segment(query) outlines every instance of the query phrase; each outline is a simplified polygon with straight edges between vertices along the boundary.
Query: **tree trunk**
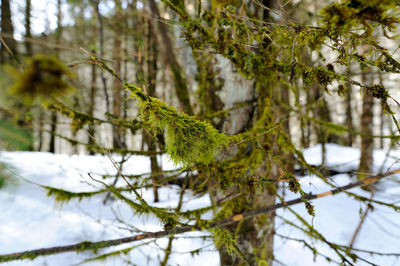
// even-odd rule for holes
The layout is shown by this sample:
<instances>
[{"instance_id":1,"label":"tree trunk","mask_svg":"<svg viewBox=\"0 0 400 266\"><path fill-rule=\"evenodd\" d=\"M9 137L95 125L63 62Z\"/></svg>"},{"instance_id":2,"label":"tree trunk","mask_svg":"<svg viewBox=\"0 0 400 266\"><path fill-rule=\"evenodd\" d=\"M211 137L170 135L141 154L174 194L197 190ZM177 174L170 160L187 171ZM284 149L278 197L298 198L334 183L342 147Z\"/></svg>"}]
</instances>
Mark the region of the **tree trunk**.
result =
<instances>
[{"instance_id":1,"label":"tree trunk","mask_svg":"<svg viewBox=\"0 0 400 266\"><path fill-rule=\"evenodd\" d=\"M134 62L136 75L135 75L137 86L142 87L145 85L144 64L143 56L144 52L144 31L143 33L144 25L144 17L140 15L138 10L136 8L136 0L131 5L133 25L133 60Z\"/></svg>"},{"instance_id":2,"label":"tree trunk","mask_svg":"<svg viewBox=\"0 0 400 266\"><path fill-rule=\"evenodd\" d=\"M233 195L233 200L227 204L231 204L230 210L233 215L271 205L275 203L276 184L272 183L265 187L261 190L257 187L252 187L253 180L259 178L267 178L276 179L279 175L279 169L276 163L272 158L272 153L279 154L276 144L276 136L268 134L263 134L256 143L248 140L248 146L242 153L241 151L231 152L230 156L237 156L250 157L252 152L260 152L263 154L262 159L257 165L252 176L246 171L244 178L248 187L246 192L246 185L235 185L235 181L230 181L234 184L227 190L222 189L222 184L210 184L215 189L211 189L210 196L213 203L221 202ZM257 217L224 227L237 236L236 246L244 260L238 257L233 257L227 253L224 247L219 249L221 265L272 265L273 258L274 226L275 213L271 212ZM241 99L243 100L254 99L254 86L256 86L258 95L257 109L254 116L251 109L242 109L240 115L232 115L231 119L227 119L223 128L230 129L229 134L235 134L234 128L240 129L246 124L252 124L256 123L261 127L267 127L272 124L283 118L282 110L272 106L273 102L283 100L287 100L288 92L279 93L280 88L278 84L271 85L277 87L272 87L268 84L258 82L249 84L247 88L240 88L240 82L236 82L231 85L226 79L224 88L228 90L228 97L223 99L226 107L228 102L233 100L237 91L246 91L248 99ZM264 21L270 21L270 15L267 11L259 14ZM264 0L262 5L272 8L275 1ZM288 132L288 124L282 128L286 128ZM229 178L236 178L232 176Z\"/></svg>"},{"instance_id":3,"label":"tree trunk","mask_svg":"<svg viewBox=\"0 0 400 266\"><path fill-rule=\"evenodd\" d=\"M379 115L380 119L379 130L381 138L379 140L379 147L382 149L384 149L384 139L382 136L386 133L384 132L385 122L385 116L386 116L384 111L382 107L380 107L380 113ZM383 86L383 77L382 73L379 73L379 84Z\"/></svg>"},{"instance_id":4,"label":"tree trunk","mask_svg":"<svg viewBox=\"0 0 400 266\"><path fill-rule=\"evenodd\" d=\"M164 62L169 65L173 75L174 86L176 94L183 111L190 115L194 114L191 106L189 94L189 90L187 86L187 82L184 76L184 71L180 65L175 54L171 39L168 34L169 34L169 29L166 24L162 20L156 2L153 0L149 0L150 8L153 16L157 18L158 32L160 36L159 45L163 54Z\"/></svg>"},{"instance_id":5,"label":"tree trunk","mask_svg":"<svg viewBox=\"0 0 400 266\"><path fill-rule=\"evenodd\" d=\"M374 97L367 93L366 89L363 89L362 109L361 120L361 131L363 134L361 138L361 149L360 162L358 170L358 179L362 179L372 174L373 156L373 150L374 146L373 139L373 113ZM370 73L362 73L363 84L368 84L371 82Z\"/></svg>"},{"instance_id":6,"label":"tree trunk","mask_svg":"<svg viewBox=\"0 0 400 266\"><path fill-rule=\"evenodd\" d=\"M92 64L91 69L91 73L90 94L89 96L90 100L88 113L90 116L94 116L94 108L96 103L95 98L97 90L96 81L97 75L97 71L96 73L97 66L94 64ZM90 123L88 127L88 145L91 146L95 145L95 139L94 141L95 131L95 127L94 123ZM93 150L89 149L89 153L90 155L94 155L94 154Z\"/></svg>"},{"instance_id":7,"label":"tree trunk","mask_svg":"<svg viewBox=\"0 0 400 266\"><path fill-rule=\"evenodd\" d=\"M115 72L119 74L121 73L121 32L119 28L122 19L122 8L120 0L115 0L114 30L114 40L113 49L114 65L113 67ZM120 118L121 114L121 106L122 108L121 99L122 87L120 81L116 79L113 79L113 114L116 118ZM125 148L126 144L123 138L123 133L121 127L113 125L113 148Z\"/></svg>"},{"instance_id":8,"label":"tree trunk","mask_svg":"<svg viewBox=\"0 0 400 266\"><path fill-rule=\"evenodd\" d=\"M6 43L7 47L1 42L0 45L0 64L9 63L15 58L15 54L17 54L16 45L16 43L13 37L14 31L14 30L11 17L10 2L9 0L1 0L1 23L0 25L1 29L1 33L4 34L10 35L10 38L5 39L1 39Z\"/></svg>"},{"instance_id":9,"label":"tree trunk","mask_svg":"<svg viewBox=\"0 0 400 266\"><path fill-rule=\"evenodd\" d=\"M362 110L360 123L362 136L361 137L361 141L360 162L358 170L357 177L359 180L367 177L372 173L374 141L372 135L373 137L373 115L374 97L368 93L366 88L363 88L362 93L363 93L362 102ZM374 79L373 74L368 71L363 71L361 76L362 84L369 85L373 83ZM361 54L366 54L368 51L368 47L361 47ZM362 187L368 190L372 190L373 186Z\"/></svg>"},{"instance_id":10,"label":"tree trunk","mask_svg":"<svg viewBox=\"0 0 400 266\"><path fill-rule=\"evenodd\" d=\"M328 104L325 98L324 92L324 88L317 84L313 84L310 88L310 92L312 96L312 102L316 104L316 107L312 109L313 117L321 121L328 122L332 122L332 121ZM328 130L322 125L317 122L314 122L314 129L317 136L317 143L321 144L322 148L321 157L322 161L321 165L324 166L326 162L326 143L338 143L338 136L334 134L328 132Z\"/></svg>"},{"instance_id":11,"label":"tree trunk","mask_svg":"<svg viewBox=\"0 0 400 266\"><path fill-rule=\"evenodd\" d=\"M56 135L58 119L57 112L52 110L51 115L51 122L50 120L51 126L50 133L51 133L50 137L49 152L54 153L55 153L56 149ZM55 36L56 40L56 44L60 44L60 41L62 33L62 5L61 0L57 0L57 26ZM58 56L58 51L57 54Z\"/></svg>"},{"instance_id":12,"label":"tree trunk","mask_svg":"<svg viewBox=\"0 0 400 266\"><path fill-rule=\"evenodd\" d=\"M148 43L146 56L147 56L147 91L149 96L155 96L156 92L157 66L157 56L158 54L156 38L153 26L151 21L147 21L147 37ZM161 169L158 163L156 154L150 155L153 188L154 202L158 202L159 200L158 189L159 177ZM147 141L148 151L156 152L157 150L156 142L153 140L154 136L148 135Z\"/></svg>"},{"instance_id":13,"label":"tree trunk","mask_svg":"<svg viewBox=\"0 0 400 266\"><path fill-rule=\"evenodd\" d=\"M275 212L270 213L260 216L235 224L231 224L225 228L237 236L237 240L236 244L246 261L238 257L233 257L227 253L224 247L219 249L221 265L243 265L247 264L254 265L265 263L272 266L273 254L274 224ZM233 215L275 204L276 195L275 197L276 186L272 183L261 191L257 188L247 191L245 186L237 185L233 185L229 190L225 191L220 189L220 183L210 194L213 203L221 202L230 195L236 197L231 204L231 210ZM277 140L276 136L266 135L259 140L257 145L264 147L263 154L263 159L255 170L253 175L244 177L251 183L253 179L262 178L275 179L279 177L279 169L272 157L271 153L280 154L275 144ZM271 108L268 101L258 100L259 109L253 121L259 121L267 109L271 114L270 119L279 117L280 110ZM250 150L256 149L250 141L249 143ZM273 123L272 120L266 121L264 126ZM264 99L264 95L259 95L258 99ZM240 121L232 121L237 124ZM236 88L232 88L233 92ZM215 184L210 185L215 187ZM241 156L248 156L244 154Z\"/></svg>"},{"instance_id":14,"label":"tree trunk","mask_svg":"<svg viewBox=\"0 0 400 266\"><path fill-rule=\"evenodd\" d=\"M345 103L346 107L346 126L350 131L354 130L352 112L352 101L351 103L352 95L352 86L348 84L347 84L345 89L346 89ZM346 135L348 135L346 143L347 146L351 147L353 144L353 134L354 133L350 132Z\"/></svg>"},{"instance_id":15,"label":"tree trunk","mask_svg":"<svg viewBox=\"0 0 400 266\"><path fill-rule=\"evenodd\" d=\"M99 2L98 0L92 3L97 17L98 27L98 40L99 52L100 58L104 58L104 29L102 16L99 9ZM109 113L110 111L110 101L108 92L107 81L103 71L100 71L100 75L102 83L103 90L106 104L106 108L105 113Z\"/></svg>"},{"instance_id":16,"label":"tree trunk","mask_svg":"<svg viewBox=\"0 0 400 266\"><path fill-rule=\"evenodd\" d=\"M24 44L25 44L26 54L28 56L32 56L32 47L30 39L32 37L31 34L31 0L26 0L25 13L25 36L26 38Z\"/></svg>"},{"instance_id":17,"label":"tree trunk","mask_svg":"<svg viewBox=\"0 0 400 266\"><path fill-rule=\"evenodd\" d=\"M49 152L51 153L55 153L56 151L56 143L55 139L56 139L55 133L56 135L57 125L57 113L56 111L52 111L51 114L51 119L50 121L51 125L50 129L51 135L50 134Z\"/></svg>"}]
</instances>

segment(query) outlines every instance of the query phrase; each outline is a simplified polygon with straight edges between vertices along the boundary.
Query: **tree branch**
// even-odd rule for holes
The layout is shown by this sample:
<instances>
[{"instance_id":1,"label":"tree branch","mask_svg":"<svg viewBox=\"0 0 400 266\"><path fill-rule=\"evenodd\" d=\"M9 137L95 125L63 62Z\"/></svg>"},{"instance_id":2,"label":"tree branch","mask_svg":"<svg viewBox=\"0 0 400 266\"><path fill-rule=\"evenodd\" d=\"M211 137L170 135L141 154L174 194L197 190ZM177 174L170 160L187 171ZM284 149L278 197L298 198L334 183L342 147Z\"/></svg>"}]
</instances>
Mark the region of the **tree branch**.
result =
<instances>
[{"instance_id":1,"label":"tree branch","mask_svg":"<svg viewBox=\"0 0 400 266\"><path fill-rule=\"evenodd\" d=\"M170 235L179 234L195 230L201 231L230 224L279 209L297 204L306 201L320 198L336 194L354 188L370 184L378 181L388 176L400 173L400 169L395 170L369 177L365 179L318 194L309 194L303 197L254 210L235 215L229 218L223 219L218 221L212 222L205 226L198 226L198 225L179 227L157 232L149 232L129 237L103 241L93 242L86 241L71 245L63 246L59 246L48 248L37 249L33 250L0 255L0 262L6 262L15 260L30 259L32 260L39 256L46 255L56 254L65 252L90 250L95 252L99 249L151 238L158 238Z\"/></svg>"}]
</instances>

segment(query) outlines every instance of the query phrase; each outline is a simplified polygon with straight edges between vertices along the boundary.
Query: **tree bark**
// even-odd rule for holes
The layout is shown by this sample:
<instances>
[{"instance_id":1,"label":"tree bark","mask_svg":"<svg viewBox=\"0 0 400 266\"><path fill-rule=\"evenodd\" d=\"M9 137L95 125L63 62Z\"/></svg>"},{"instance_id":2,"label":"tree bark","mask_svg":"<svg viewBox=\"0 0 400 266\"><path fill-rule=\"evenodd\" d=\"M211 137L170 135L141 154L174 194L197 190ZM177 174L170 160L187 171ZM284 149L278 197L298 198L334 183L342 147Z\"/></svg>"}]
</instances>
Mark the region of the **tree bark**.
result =
<instances>
[{"instance_id":1,"label":"tree bark","mask_svg":"<svg viewBox=\"0 0 400 266\"><path fill-rule=\"evenodd\" d=\"M98 40L99 52L100 58L104 58L104 29L102 16L99 9L99 0L98 0L92 3L93 7L97 17L98 29ZM102 83L103 90L106 104L106 110L105 114L110 112L110 101L108 92L107 81L103 71L100 71L100 75Z\"/></svg>"},{"instance_id":2,"label":"tree bark","mask_svg":"<svg viewBox=\"0 0 400 266\"><path fill-rule=\"evenodd\" d=\"M373 150L374 146L373 139L373 115L374 97L366 92L364 88L362 101L363 101L362 107L361 122L361 131L363 134L361 138L360 164L358 170L358 179L362 179L366 177L372 173L373 157ZM368 77L372 74L367 73L363 73L363 81L365 85L368 81Z\"/></svg>"},{"instance_id":3,"label":"tree bark","mask_svg":"<svg viewBox=\"0 0 400 266\"><path fill-rule=\"evenodd\" d=\"M96 102L96 98L95 100L97 89L96 82L97 74L96 70L97 68L95 64L92 64L91 71L91 72L90 95L88 96L90 97L89 110L88 112L90 116L94 116L94 109ZM95 145L94 135L95 137L95 127L94 123L90 123L88 127L88 146ZM90 155L94 155L94 153L92 150L88 150Z\"/></svg>"},{"instance_id":4,"label":"tree bark","mask_svg":"<svg viewBox=\"0 0 400 266\"><path fill-rule=\"evenodd\" d=\"M352 111L352 100L351 102L352 96L352 86L350 85L346 85L345 106L346 104L346 126L350 131L354 130L353 120ZM353 145L353 133L349 132L348 135L346 145L350 147Z\"/></svg>"},{"instance_id":5,"label":"tree bark","mask_svg":"<svg viewBox=\"0 0 400 266\"><path fill-rule=\"evenodd\" d=\"M254 217L248 220L228 225L224 227L237 236L236 244L238 248L245 260L238 257L233 257L227 253L224 247L219 248L221 265L259 265L261 264L272 265L273 258L274 228L275 212L271 212L258 217ZM256 123L262 127L267 127L288 115L283 113L281 109L272 107L273 102L287 100L288 92L278 92L282 89L279 84L271 85L257 82L248 86L247 90L249 96L254 97L254 85L257 89L257 109L254 116L251 110L243 110L241 115L233 116L232 119L226 119L225 124L232 124L224 128L241 128L238 124L244 125L250 118L250 124ZM231 211L234 215L244 211L249 211L264 207L275 203L276 195L275 197L276 188L275 184L268 185L261 190L256 187L253 191L250 184L249 187L250 191L244 191L246 186L234 185L227 190L222 189L220 184L209 193L213 203L220 202L231 195L235 197L232 203ZM244 177L251 185L253 178L264 177L274 179L279 177L279 168L272 158L272 152L276 155L281 153L276 145L276 136L265 134L255 143L248 141L248 147L241 156L248 157L255 149L261 149L263 155L263 159L258 165L251 176L247 174ZM245 89L235 85L228 88L230 97L234 97L236 91ZM264 21L270 21L270 16L269 12L262 12L260 15ZM262 5L273 8L274 1L264 0ZM287 131L289 130L288 123L282 127ZM238 155L237 151L231 154L233 157ZM225 105L230 99L224 99ZM248 115L247 119L243 119L243 115ZM228 132L234 134L239 132ZM263 117L268 113L267 118ZM210 186L215 187L215 183ZM259 147L252 147L255 145Z\"/></svg>"},{"instance_id":6,"label":"tree bark","mask_svg":"<svg viewBox=\"0 0 400 266\"><path fill-rule=\"evenodd\" d=\"M11 16L10 1L8 0L1 0L1 22L0 27L1 29L1 33L5 33L10 35L13 36L14 32ZM3 43L0 43L0 64L9 63L14 59L15 54L17 54L16 45L16 43L13 37L9 38L7 38L7 40L2 39L6 44L13 54L10 53Z\"/></svg>"},{"instance_id":7,"label":"tree bark","mask_svg":"<svg viewBox=\"0 0 400 266\"><path fill-rule=\"evenodd\" d=\"M153 16L157 18L158 32L160 36L159 45L163 54L164 62L169 65L173 75L174 86L176 94L183 111L190 115L194 114L190 101L189 90L187 86L187 82L184 75L184 71L180 65L174 52L175 49L173 48L172 41L168 34L169 34L169 29L165 23L161 19L160 13L156 3L154 0L149 0L150 8Z\"/></svg>"},{"instance_id":8,"label":"tree bark","mask_svg":"<svg viewBox=\"0 0 400 266\"><path fill-rule=\"evenodd\" d=\"M31 0L26 0L25 13L25 36L26 38L24 44L25 44L26 54L27 56L31 56L33 52L32 51L32 46L30 40L31 37L32 39L31 30Z\"/></svg>"},{"instance_id":9,"label":"tree bark","mask_svg":"<svg viewBox=\"0 0 400 266\"><path fill-rule=\"evenodd\" d=\"M362 110L360 122L361 132L362 134L361 139L360 162L358 170L357 177L360 180L365 179L372 171L374 142L373 137L373 115L374 97L368 93L367 89L363 87L362 92L363 93L362 100ZM362 80L362 84L369 85L373 83L374 79L373 74L368 71L363 70L361 78ZM360 49L361 54L366 54L368 51L368 47L364 46ZM369 186L362 187L367 190L373 190L373 187Z\"/></svg>"},{"instance_id":10,"label":"tree bark","mask_svg":"<svg viewBox=\"0 0 400 266\"><path fill-rule=\"evenodd\" d=\"M158 54L156 38L153 26L151 21L147 21L147 37L148 43L146 56L147 56L147 91L149 96L156 97L156 90L157 74L158 70L157 65L157 56ZM158 189L159 177L161 169L158 163L156 154L152 154L150 157L151 164L151 168L153 187L154 203L159 201ZM156 142L153 140L154 136L148 134L147 142L148 150L152 152L156 152L157 150Z\"/></svg>"},{"instance_id":11,"label":"tree bark","mask_svg":"<svg viewBox=\"0 0 400 266\"><path fill-rule=\"evenodd\" d=\"M115 0L114 30L114 37L113 50L114 64L113 68L116 73L121 73L121 52L122 54L121 45L121 33L120 26L122 19L122 8L120 0ZM121 116L121 108L122 110L121 97L122 89L120 81L116 79L113 79L113 115L118 118ZM121 127L113 125L113 148L126 148L125 140L123 138L123 133Z\"/></svg>"},{"instance_id":12,"label":"tree bark","mask_svg":"<svg viewBox=\"0 0 400 266\"><path fill-rule=\"evenodd\" d=\"M52 111L51 114L51 119L50 123L51 123L50 135L49 152L54 153L56 152L56 136L57 126L58 120L57 111ZM55 36L56 40L56 44L60 44L61 37L62 33L62 5L61 0L57 0L57 26ZM57 54L58 56L58 51Z\"/></svg>"}]
</instances>

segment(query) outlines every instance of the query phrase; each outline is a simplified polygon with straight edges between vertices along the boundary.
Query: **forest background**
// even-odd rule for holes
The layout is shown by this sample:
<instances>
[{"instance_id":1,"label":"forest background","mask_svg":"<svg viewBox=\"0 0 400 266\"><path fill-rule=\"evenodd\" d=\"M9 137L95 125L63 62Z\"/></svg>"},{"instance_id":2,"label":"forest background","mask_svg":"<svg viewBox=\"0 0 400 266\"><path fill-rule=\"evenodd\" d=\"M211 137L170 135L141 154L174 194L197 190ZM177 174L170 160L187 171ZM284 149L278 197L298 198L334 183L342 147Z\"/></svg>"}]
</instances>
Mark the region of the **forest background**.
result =
<instances>
[{"instance_id":1,"label":"forest background","mask_svg":"<svg viewBox=\"0 0 400 266\"><path fill-rule=\"evenodd\" d=\"M395 202L373 200L379 188L374 182L395 173L395 167L373 170L373 148L396 149L399 138L398 109L396 86L400 65L397 61L397 26L400 20L399 7L397 1L281 1L259 0L205 1L198 0L128 1L50 1L47 6L54 8L54 15L38 11L30 0L16 3L1 0L1 100L0 145L7 150L47 151L51 153L68 153L107 154L117 170L116 175L105 180L103 190L77 193L46 186L47 191L59 201L87 198L99 193L104 193L104 205L111 198L128 202L136 213L155 215L166 229L158 235L144 233L134 240L168 235L169 241L162 264L166 265L172 249L174 234L190 230L209 230L220 253L221 264L271 265L274 260L275 209L285 207L284 196L288 189L300 197L291 204L303 203L311 218L316 214L310 200L361 186L370 196L352 194L353 199L361 202L360 228L366 215L375 205L388 207L395 211L399 209ZM361 149L358 168L345 170L354 177L350 187L338 187L330 176L339 173L327 166L327 142ZM353 246L331 243L303 217L294 214L301 226L286 220L309 236L299 241L320 255L310 239L317 239L330 247L336 255L326 259L350 265L364 259ZM148 156L152 171L147 175L125 176L122 170L125 162L133 155ZM332 192L323 195L304 192L297 177L305 173L315 175L331 186ZM159 188L172 185L179 186L181 196L176 208L153 207L159 200ZM212 202L208 207L186 211L181 210L182 197L189 190L196 195L208 194ZM321 144L321 163L313 166L305 161L301 150L317 144ZM95 250L117 244L106 241L101 243L89 242L72 247L68 251ZM43 253L27 253L4 256L4 260L30 258L44 254L57 253L57 249ZM176 165L176 171L162 171L161 155L166 153ZM143 188L152 189L153 202L146 202L137 191ZM117 162L112 158L118 154L122 157ZM211 211L214 218L203 218Z\"/></svg>"}]
</instances>

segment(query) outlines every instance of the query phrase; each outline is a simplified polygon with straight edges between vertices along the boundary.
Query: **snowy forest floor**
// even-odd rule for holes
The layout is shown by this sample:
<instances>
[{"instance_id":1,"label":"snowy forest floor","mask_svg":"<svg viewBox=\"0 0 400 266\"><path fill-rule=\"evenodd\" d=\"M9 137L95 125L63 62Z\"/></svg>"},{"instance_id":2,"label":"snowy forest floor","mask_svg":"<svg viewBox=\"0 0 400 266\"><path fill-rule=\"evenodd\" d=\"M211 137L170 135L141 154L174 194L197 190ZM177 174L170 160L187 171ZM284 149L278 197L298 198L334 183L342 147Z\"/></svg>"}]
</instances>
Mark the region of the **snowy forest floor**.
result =
<instances>
[{"instance_id":1,"label":"snowy forest floor","mask_svg":"<svg viewBox=\"0 0 400 266\"><path fill-rule=\"evenodd\" d=\"M12 177L0 191L0 254L54 246L72 244L84 241L96 241L122 237L135 234L135 230L146 231L155 231L162 230L162 224L154 217L135 215L128 205L118 200L110 200L103 205L105 194L96 195L89 199L75 200L61 204L55 203L54 197L47 197L44 189L38 185L50 186L77 192L90 191L103 188L101 184L90 179L88 172L96 179L105 181L101 176L106 174L115 175L116 170L107 156L67 155L33 152L5 152L0 152L0 162L6 163L8 172ZM303 204L296 205L292 208L317 230L322 233L328 241L339 244L348 245L359 222L361 213L365 210L365 206L344 193L312 201L316 212L315 218L309 216ZM104 261L88 261L82 265L159 265L169 238L162 238L157 240L147 240L105 249L96 254L90 252L74 253L66 253L38 258L32 261L16 261L3 265L77 265L84 261L102 254L138 245L137 248L126 254L108 258ZM388 253L400 253L400 213L386 207L378 206L369 213L354 245L355 248ZM276 266L281 262L285 265L332 265L321 256L314 258L313 253L300 242L294 239L308 239L302 231L288 224L285 220L304 227L289 210L281 209L277 211L275 246ZM207 232L190 232L176 236L168 265L219 265L219 257ZM355 177L350 173L356 170L359 162L359 149L329 144L326 148L326 167L342 173L330 177L331 181L340 187L354 181ZM373 199L392 203L400 201L400 176L391 176L380 182ZM397 161L400 157L400 151L374 150L374 173L400 167ZM150 160L144 157L132 156L123 166L124 175L150 173ZM152 205L163 207L176 207L179 198L178 187L172 186L159 188L160 202ZM316 176L299 176L303 191L317 193L332 189ZM207 195L198 196L186 191L183 208L186 210L208 206L210 201ZM364 252L357 252L360 256L378 265L400 265L400 259L388 256L371 255ZM313 165L321 165L321 145L304 150L306 161ZM312 241L321 253L338 259L328 245L317 241ZM152 189L143 189L139 191L145 200L152 203ZM371 194L358 187L350 191L369 198ZM162 164L164 170L173 169L173 165L164 157ZM285 190L284 199L289 200L300 196ZM363 261L358 261L355 265L366 265ZM196 252L198 248L203 248L200 253ZM211 218L211 212L204 217ZM289 241L286 237L294 238Z\"/></svg>"}]
</instances>

